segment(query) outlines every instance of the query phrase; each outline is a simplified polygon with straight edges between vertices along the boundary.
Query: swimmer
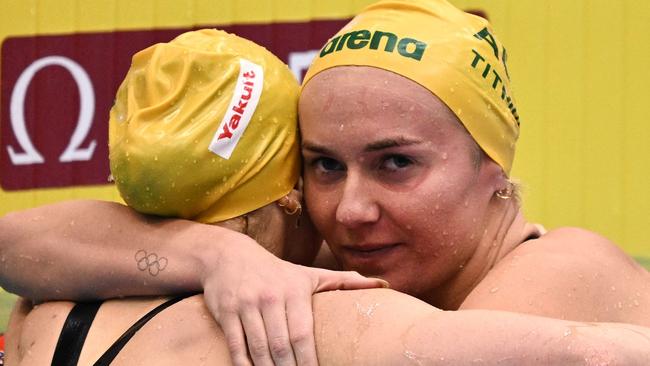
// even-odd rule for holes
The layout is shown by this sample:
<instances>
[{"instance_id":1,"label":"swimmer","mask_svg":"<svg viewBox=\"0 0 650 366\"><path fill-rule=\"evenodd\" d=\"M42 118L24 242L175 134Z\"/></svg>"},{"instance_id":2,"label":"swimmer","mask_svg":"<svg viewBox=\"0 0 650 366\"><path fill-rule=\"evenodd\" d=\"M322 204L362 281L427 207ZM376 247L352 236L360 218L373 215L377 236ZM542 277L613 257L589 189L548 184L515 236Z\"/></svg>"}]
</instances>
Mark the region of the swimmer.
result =
<instances>
[{"instance_id":1,"label":"swimmer","mask_svg":"<svg viewBox=\"0 0 650 366\"><path fill-rule=\"evenodd\" d=\"M585 322L615 322L650 327L650 314L643 310L650 304L650 275L606 239L582 229L566 228L545 232L524 219L509 176L520 123L505 64L507 52L485 20L461 12L444 1L387 1L368 7L326 44L307 74L299 104L300 108L306 208L341 268L387 279L393 287L459 317L482 308ZM273 298L272 306L293 304L297 291L309 305L313 278L291 263L273 261L253 251L246 252L258 275L251 276L245 260L228 268L194 263L218 263L220 258L243 258L236 248L227 253L199 252L195 250L220 240L201 224L188 224L192 242L184 253L173 253L183 272L150 279L145 286L131 267L122 272L119 292L112 285L94 290L99 297L206 289L207 303L228 304L240 325L223 327L234 359L245 352L244 328L248 340L268 344L267 332L277 332L278 325L263 320L264 325L250 326L251 307L258 315L270 307L263 299ZM127 266L126 259L138 249L132 242L148 248L171 248L180 241L171 229L141 225L127 237L103 228L89 233L76 226L68 231L48 230L49 240L60 242L74 238L75 244L101 260L100 271ZM87 293L87 284L63 283L58 292L37 287L40 276L59 279L72 278L62 269L47 267L22 275L18 269L27 259L21 259L17 250L4 249L16 270L3 275L18 293L38 298L76 298ZM22 223L40 214L35 210L4 219L3 241L26 246L19 253L35 258L43 248L42 229ZM272 349L284 352L291 346L300 355L311 328L309 318L282 326L300 342L285 341ZM83 219L107 212L105 203L89 202L82 211L52 218L53 224ZM82 263L75 269L88 276L98 276L97 268L51 249L47 256L63 263ZM257 360L270 362L274 352L259 346ZM233 235L223 242L249 243L249 239ZM560 320L544 319L541 323L550 326ZM213 306L215 316L220 320L219 306ZM241 293L241 289L254 289L255 294Z\"/></svg>"},{"instance_id":2,"label":"swimmer","mask_svg":"<svg viewBox=\"0 0 650 366\"><path fill-rule=\"evenodd\" d=\"M288 69L265 50L235 36L213 30L186 33L167 44L158 44L135 55L130 71L118 92L110 123L110 153L111 169L121 194L131 207L150 213L190 217L249 235L273 255L284 258L290 244L313 258L317 236L308 218L300 216L300 191L293 188L297 181L299 164L296 115L298 88ZM13 314L9 328L11 341L8 351L8 364L97 364L232 364L225 338L200 294L169 298L134 298L85 303L47 302L34 307L27 301L21 301ZM475 347L470 354L458 346L452 352L441 346L445 341L436 340L437 352L432 353L433 336L424 341L421 336L444 330L441 312L413 298L391 291L371 293L334 293L321 295L315 302L316 328L320 363L324 365L394 363L433 357L438 360L468 361L468 357L501 357L513 354L515 347L532 348L531 342L495 352ZM234 129L249 123L228 159L218 158L214 142L204 130L214 124L205 114L215 110L233 111L232 100L236 101L237 108L251 108L250 120L246 121L246 114L223 114L226 122L239 118L240 125L229 130L234 137ZM555 339L561 344L602 348L609 337L600 330L586 332L589 343L561 339L558 334L581 324L557 322L554 332L545 332L538 340ZM170 262L168 258L141 249L134 257L139 269L156 276L163 274ZM519 333L539 320L534 318L495 313L488 329L499 333L503 320L519 324L496 338L510 339L512 332ZM570 361L578 357L559 346L542 356L548 361ZM206 73L184 78L188 69L205 69ZM205 174L178 174L186 165ZM485 329L485 322L471 322L466 314L462 322ZM400 329L403 339L395 341L390 330ZM239 197L225 205L216 203L230 195ZM616 352L626 356L622 342L617 342ZM268 91L280 92L284 99L277 101ZM338 336L342 332L356 341L352 343ZM131 220L143 220L142 216L131 212ZM218 94L235 96L230 102ZM634 329L627 328L616 333L625 334ZM267 179L277 183L267 188ZM213 197L202 192L206 189L214 193ZM216 133L222 134L226 127L220 127ZM278 315L268 311L263 317Z\"/></svg>"}]
</instances>

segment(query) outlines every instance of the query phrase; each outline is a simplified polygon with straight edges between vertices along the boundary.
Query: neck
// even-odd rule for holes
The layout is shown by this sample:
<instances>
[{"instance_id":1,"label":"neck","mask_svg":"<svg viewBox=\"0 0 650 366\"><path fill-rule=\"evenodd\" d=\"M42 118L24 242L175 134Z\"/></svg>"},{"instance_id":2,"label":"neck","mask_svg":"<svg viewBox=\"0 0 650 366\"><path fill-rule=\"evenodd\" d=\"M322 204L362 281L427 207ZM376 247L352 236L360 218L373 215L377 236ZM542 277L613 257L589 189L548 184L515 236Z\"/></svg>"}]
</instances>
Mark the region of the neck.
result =
<instances>
[{"instance_id":1,"label":"neck","mask_svg":"<svg viewBox=\"0 0 650 366\"><path fill-rule=\"evenodd\" d=\"M539 234L538 228L534 225L527 222L521 212L519 204L515 198L504 200L494 196L489 208L484 232L472 255L453 277L442 286L429 295L429 299L422 299L444 310L456 310L473 289L483 280L490 270L514 249L532 235Z\"/></svg>"}]
</instances>

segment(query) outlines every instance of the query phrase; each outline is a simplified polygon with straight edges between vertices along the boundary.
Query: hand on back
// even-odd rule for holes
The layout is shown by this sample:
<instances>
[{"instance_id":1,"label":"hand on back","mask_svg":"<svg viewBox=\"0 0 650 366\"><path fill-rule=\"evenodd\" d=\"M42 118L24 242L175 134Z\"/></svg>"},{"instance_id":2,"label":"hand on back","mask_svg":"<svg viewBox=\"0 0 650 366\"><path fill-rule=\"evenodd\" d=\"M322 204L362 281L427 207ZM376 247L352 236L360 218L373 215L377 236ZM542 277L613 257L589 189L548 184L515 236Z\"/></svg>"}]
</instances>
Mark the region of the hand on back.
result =
<instances>
[{"instance_id":1,"label":"hand on back","mask_svg":"<svg viewBox=\"0 0 650 366\"><path fill-rule=\"evenodd\" d=\"M207 305L224 331L234 365L250 365L251 361L256 365L317 365L312 308L312 294L329 290L386 287L386 283L378 279L366 278L355 272L340 272L302 266L281 260L263 249L251 239L247 240L242 238L242 242L229 246L227 255L216 255L217 261L205 265L207 269L202 279Z\"/></svg>"}]
</instances>

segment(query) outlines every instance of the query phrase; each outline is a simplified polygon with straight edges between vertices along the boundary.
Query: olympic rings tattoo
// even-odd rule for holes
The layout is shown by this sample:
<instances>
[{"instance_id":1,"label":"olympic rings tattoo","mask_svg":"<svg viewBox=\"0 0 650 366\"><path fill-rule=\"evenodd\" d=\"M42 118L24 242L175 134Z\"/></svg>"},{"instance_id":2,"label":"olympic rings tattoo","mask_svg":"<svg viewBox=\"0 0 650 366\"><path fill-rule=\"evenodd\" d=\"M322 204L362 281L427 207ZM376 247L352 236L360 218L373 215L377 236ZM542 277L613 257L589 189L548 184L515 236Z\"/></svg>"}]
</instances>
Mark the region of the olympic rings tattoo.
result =
<instances>
[{"instance_id":1,"label":"olympic rings tattoo","mask_svg":"<svg viewBox=\"0 0 650 366\"><path fill-rule=\"evenodd\" d=\"M157 276L159 272L163 271L167 267L168 261L166 257L160 257L155 253L148 253L144 250L138 250L135 255L135 259L137 263L137 266L140 271L148 271L151 276Z\"/></svg>"}]
</instances>

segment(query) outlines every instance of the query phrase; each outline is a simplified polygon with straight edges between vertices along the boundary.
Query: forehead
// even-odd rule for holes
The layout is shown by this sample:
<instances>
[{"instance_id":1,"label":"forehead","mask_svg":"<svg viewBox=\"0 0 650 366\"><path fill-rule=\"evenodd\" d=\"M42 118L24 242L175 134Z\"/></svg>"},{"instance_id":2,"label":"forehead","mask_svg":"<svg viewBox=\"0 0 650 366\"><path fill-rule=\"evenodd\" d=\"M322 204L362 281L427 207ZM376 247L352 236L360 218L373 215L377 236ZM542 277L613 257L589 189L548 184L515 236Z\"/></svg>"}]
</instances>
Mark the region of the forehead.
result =
<instances>
[{"instance_id":1,"label":"forehead","mask_svg":"<svg viewBox=\"0 0 650 366\"><path fill-rule=\"evenodd\" d=\"M344 132L342 136L351 134L370 139L379 135L415 135L422 138L428 138L437 142L471 138L458 119L443 102L428 90L413 81L389 71L363 66L345 66L325 70L317 75L304 87L300 100L300 116L301 130L304 140L320 139L337 131Z\"/></svg>"}]
</instances>

